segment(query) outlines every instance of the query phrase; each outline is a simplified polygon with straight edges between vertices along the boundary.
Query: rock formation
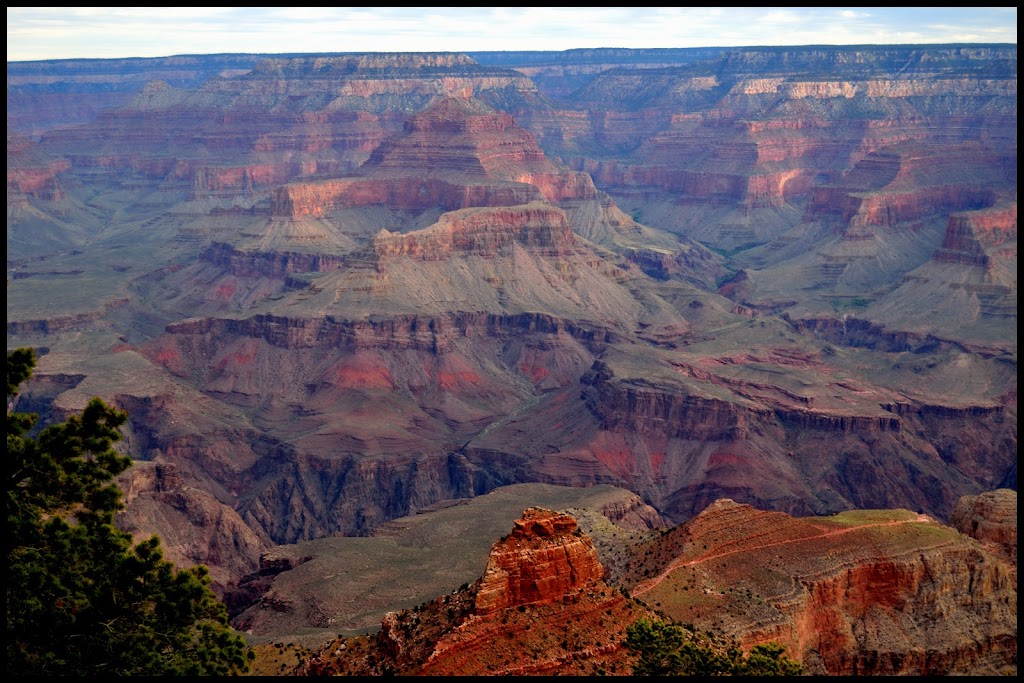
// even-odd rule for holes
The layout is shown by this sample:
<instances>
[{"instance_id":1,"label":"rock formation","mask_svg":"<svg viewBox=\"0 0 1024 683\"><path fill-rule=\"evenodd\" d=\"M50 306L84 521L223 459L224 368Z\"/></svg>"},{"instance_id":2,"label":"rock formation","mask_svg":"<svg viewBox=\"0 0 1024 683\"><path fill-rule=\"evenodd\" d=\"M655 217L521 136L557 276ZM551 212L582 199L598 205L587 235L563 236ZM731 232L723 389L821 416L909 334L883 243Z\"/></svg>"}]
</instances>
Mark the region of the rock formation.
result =
<instances>
[{"instance_id":1,"label":"rock formation","mask_svg":"<svg viewBox=\"0 0 1024 683\"><path fill-rule=\"evenodd\" d=\"M389 138L377 147L353 178L316 183L291 184L279 191L272 206L273 213L295 218L308 215L321 216L335 207L386 204L399 209L420 210L439 206L449 210L478 206L514 205L542 199L555 204L570 199L594 199L598 194L588 176L559 167L548 160L530 133L515 124L511 116L492 109L479 100L445 96L410 118L401 134Z\"/></svg>"},{"instance_id":2,"label":"rock formation","mask_svg":"<svg viewBox=\"0 0 1024 683\"><path fill-rule=\"evenodd\" d=\"M481 615L529 604L543 605L554 602L592 582L603 578L603 569L589 540L580 534L576 521L570 515L532 508L525 511L521 520L517 520L512 533L493 548L483 577L475 598L475 613Z\"/></svg>"},{"instance_id":3,"label":"rock formation","mask_svg":"<svg viewBox=\"0 0 1024 683\"><path fill-rule=\"evenodd\" d=\"M1017 565L1017 492L1009 489L1001 489L976 495L961 498L950 519L950 525L962 533L978 540L988 549L1013 564Z\"/></svg>"},{"instance_id":4,"label":"rock formation","mask_svg":"<svg viewBox=\"0 0 1024 683\"><path fill-rule=\"evenodd\" d=\"M254 570L257 557L272 544L267 536L247 525L235 510L200 488L185 484L175 466L150 463L136 463L122 478L120 485L125 493L126 511L119 514L117 520L119 527L136 535L137 540L148 539L154 529L159 529L162 546L166 558L180 566L203 564L210 568L214 588L220 593Z\"/></svg>"},{"instance_id":5,"label":"rock formation","mask_svg":"<svg viewBox=\"0 0 1024 683\"><path fill-rule=\"evenodd\" d=\"M254 60L251 55L225 59L183 58L179 73L166 73L167 64L144 60L122 64L126 68L140 68L152 78L132 99L78 126L47 131L41 139L42 149L73 153L75 168L110 180L124 174L160 184L170 199L187 199L229 208L236 203L248 206L288 181L300 177L324 177L356 169L390 133L401 130L406 111L418 111L437 96L455 95L524 102L536 100L536 87L516 71L481 66L462 55L400 54L365 56L288 57ZM81 72L81 64L67 63L62 69ZM71 114L59 118L77 122L78 116ZM55 77L25 74L22 79ZM124 85L129 93L142 85Z\"/></svg>"},{"instance_id":6,"label":"rock formation","mask_svg":"<svg viewBox=\"0 0 1024 683\"><path fill-rule=\"evenodd\" d=\"M631 673L634 654L623 646L624 628L640 617L673 619L713 648L740 647L744 651L769 641L780 642L808 673L834 675L1013 674L1016 667L1016 569L971 539L924 516L901 510L852 511L833 517L794 518L719 499L691 521L668 532L640 535L633 543L631 565L618 577L635 597L631 601L601 580L590 539L579 531L572 517L535 508L526 510L511 534L495 542L482 580L412 609L388 614L376 636L339 638L324 647L296 672L304 674L530 674Z\"/></svg>"},{"instance_id":7,"label":"rock formation","mask_svg":"<svg viewBox=\"0 0 1024 683\"><path fill-rule=\"evenodd\" d=\"M951 674L1008 673L1016 669L1016 567L990 553L972 539L910 511L853 511L830 518L795 518L720 499L691 521L655 542L644 554L655 562L636 560L630 592L677 620L738 638L744 648L771 640L779 642L812 673L836 675Z\"/></svg>"},{"instance_id":8,"label":"rock formation","mask_svg":"<svg viewBox=\"0 0 1024 683\"><path fill-rule=\"evenodd\" d=\"M664 527L656 512L628 491L608 486L577 488L535 484L505 486L475 498L443 501L388 522L359 537L335 536L276 547L260 555L258 568L225 592L234 627L260 640L290 638L301 631L310 640L325 642L340 633L364 632L378 628L385 613L404 610L477 581L488 562L495 539L509 531L528 505L571 509L572 516L583 516L624 533Z\"/></svg>"},{"instance_id":9,"label":"rock formation","mask_svg":"<svg viewBox=\"0 0 1024 683\"><path fill-rule=\"evenodd\" d=\"M926 53L912 47L879 46L859 49L807 48L765 48L731 52L699 65L640 71L620 69L603 72L570 98L574 111L544 112L527 122L545 147L592 174L596 184L644 222L687 235L735 254L735 264L758 272L736 301L769 312L791 307L800 315L833 313L836 303L860 299L870 303L889 294L887 284L904 276L935 280L933 273L909 274L929 261L941 243L951 214L1016 203L1015 52L1013 46L953 47ZM932 323L956 328L962 336L980 307L1009 313L1016 287L1000 277L1000 282L968 284L969 299ZM921 287L891 297L903 301L921 299ZM993 307L986 284L1007 288ZM962 268L941 274L942 280L963 283ZM890 300L877 313L888 321L897 318ZM946 249L936 256L947 264L958 260ZM966 71L975 66L986 74L975 81ZM965 131L986 131L978 139ZM958 105L938 105L958 97ZM794 277L807 285L794 288Z\"/></svg>"},{"instance_id":10,"label":"rock formation","mask_svg":"<svg viewBox=\"0 0 1024 683\"><path fill-rule=\"evenodd\" d=\"M623 645L626 625L651 612L632 602L602 581L603 570L588 538L579 531L572 516L531 507L525 512L510 535L494 544L484 577L471 586L411 609L385 615L380 633L370 638L339 639L327 645L301 668L304 675L354 674L455 675L594 674L605 667L623 674L630 671L630 655Z\"/></svg>"}]
</instances>

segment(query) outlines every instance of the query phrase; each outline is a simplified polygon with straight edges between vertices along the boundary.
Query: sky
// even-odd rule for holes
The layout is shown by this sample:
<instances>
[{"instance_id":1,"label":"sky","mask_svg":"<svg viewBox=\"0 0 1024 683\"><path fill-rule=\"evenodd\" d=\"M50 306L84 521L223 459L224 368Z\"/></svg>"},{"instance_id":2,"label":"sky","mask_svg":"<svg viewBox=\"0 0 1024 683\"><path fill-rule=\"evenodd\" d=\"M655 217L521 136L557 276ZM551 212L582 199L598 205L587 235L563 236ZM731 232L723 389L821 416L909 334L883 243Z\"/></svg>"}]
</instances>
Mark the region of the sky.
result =
<instances>
[{"instance_id":1,"label":"sky","mask_svg":"<svg viewBox=\"0 0 1024 683\"><path fill-rule=\"evenodd\" d=\"M1017 8L856 8L767 8L612 7L608 8L535 7L460 8L440 7L323 8L303 7L203 7L195 8L105 7L7 7L7 61L71 58L147 57L207 53L267 53L534 50L559 50L590 47L671 47L982 42L1017 43Z\"/></svg>"}]
</instances>

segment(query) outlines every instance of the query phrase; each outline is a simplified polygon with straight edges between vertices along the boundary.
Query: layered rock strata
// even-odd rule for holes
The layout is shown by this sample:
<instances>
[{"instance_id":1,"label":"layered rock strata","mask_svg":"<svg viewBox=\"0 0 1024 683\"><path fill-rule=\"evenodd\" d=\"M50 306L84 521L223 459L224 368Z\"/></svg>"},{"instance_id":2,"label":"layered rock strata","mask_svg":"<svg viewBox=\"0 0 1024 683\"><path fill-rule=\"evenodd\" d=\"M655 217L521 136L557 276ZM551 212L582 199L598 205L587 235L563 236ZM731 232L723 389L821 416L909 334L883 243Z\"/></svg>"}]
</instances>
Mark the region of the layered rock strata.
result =
<instances>
[{"instance_id":1,"label":"layered rock strata","mask_svg":"<svg viewBox=\"0 0 1024 683\"><path fill-rule=\"evenodd\" d=\"M527 509L510 536L494 544L485 576L474 585L408 610L387 614L376 637L343 639L332 642L300 669L306 675L397 673L407 675L496 675L593 674L606 669L628 674L631 659L623 644L626 625L651 612L633 603L601 580L602 570L589 539L580 533L571 516L538 509Z\"/></svg>"},{"instance_id":2,"label":"layered rock strata","mask_svg":"<svg viewBox=\"0 0 1024 683\"><path fill-rule=\"evenodd\" d=\"M381 54L266 59L240 73L227 70L224 76L208 79L194 91L169 85L165 80L151 81L131 102L118 109L101 113L95 121L76 128L48 133L42 140L43 148L74 151L70 159L75 169L127 172L161 181L194 199L231 198L266 190L300 176L319 176L352 170L362 163L389 133L400 129L405 116L398 111L419 110L438 95L535 99L536 87L515 71L479 66L465 56L449 54ZM406 103L397 109L391 108L396 100Z\"/></svg>"},{"instance_id":3,"label":"layered rock strata","mask_svg":"<svg viewBox=\"0 0 1024 683\"><path fill-rule=\"evenodd\" d=\"M1016 668L1016 569L967 537L908 511L855 511L830 518L792 518L780 513L768 513L720 500L657 544L667 550L664 569L635 585L631 591L649 603L656 603L673 618L738 637L744 648L771 640L781 643L813 673L836 675L953 674L1008 673Z\"/></svg>"},{"instance_id":4,"label":"layered rock strata","mask_svg":"<svg viewBox=\"0 0 1024 683\"><path fill-rule=\"evenodd\" d=\"M542 199L555 204L570 199L594 199L598 194L588 176L559 167L548 160L530 133L516 125L510 115L495 111L478 100L446 96L410 118L402 133L379 144L355 177L316 183L291 184L276 192L271 211L280 216L323 216L336 206L358 206L382 204L404 209L422 209L438 206L451 210L473 206L515 205Z\"/></svg>"},{"instance_id":5,"label":"layered rock strata","mask_svg":"<svg viewBox=\"0 0 1024 683\"><path fill-rule=\"evenodd\" d=\"M420 261L433 261L452 258L453 255L472 255L492 259L502 252L507 253L514 243L545 257L551 258L573 255L579 251L564 213L560 210L545 204L536 203L514 207L481 210L477 209L446 213L433 229L406 234L394 234L384 230L373 239L373 252L379 261L405 257Z\"/></svg>"},{"instance_id":6,"label":"layered rock strata","mask_svg":"<svg viewBox=\"0 0 1024 683\"><path fill-rule=\"evenodd\" d=\"M604 573L591 541L579 532L575 519L568 515L535 508L524 511L522 519L516 521L512 533L493 548L475 599L475 613L481 615L529 604L544 605L561 599L567 594L603 578Z\"/></svg>"},{"instance_id":7,"label":"layered rock strata","mask_svg":"<svg viewBox=\"0 0 1024 683\"><path fill-rule=\"evenodd\" d=\"M1017 491L1010 489L1001 489L972 496L964 496L958 503L950 519L950 525L966 535L976 539L989 549L1013 564L1017 565Z\"/></svg>"},{"instance_id":8,"label":"layered rock strata","mask_svg":"<svg viewBox=\"0 0 1024 683\"><path fill-rule=\"evenodd\" d=\"M1015 202L1009 206L994 207L989 210L950 215L942 245L933 256L933 260L940 263L950 263L987 268L993 264L993 257L1003 251L1008 256L1010 248L1015 255L1017 232L1017 206Z\"/></svg>"},{"instance_id":9,"label":"layered rock strata","mask_svg":"<svg viewBox=\"0 0 1024 683\"><path fill-rule=\"evenodd\" d=\"M524 73L484 66L458 55L349 55L275 58L256 68L212 57L225 71L200 87L163 72L129 103L83 127L46 134L37 147L9 138L9 170L32 169L9 194L8 346L48 346L40 372L82 379L56 397L48 386L39 400L69 410L92 394L114 397L132 413L131 447L213 497L274 543L369 530L408 511L518 481L627 485L674 520L686 519L722 496L801 514L865 507L906 507L947 518L962 495L1016 482L1016 46L718 49L704 65L604 72L600 65L660 59L659 54L598 51L578 72L587 87L559 104L543 98ZM132 499L161 524L182 524L181 509L206 503L159 491ZM201 529L224 540L234 527L212 522ZM679 238L685 234L716 245L717 255ZM186 537L187 555L201 561L202 544ZM103 64L73 66L91 78Z\"/></svg>"}]
</instances>

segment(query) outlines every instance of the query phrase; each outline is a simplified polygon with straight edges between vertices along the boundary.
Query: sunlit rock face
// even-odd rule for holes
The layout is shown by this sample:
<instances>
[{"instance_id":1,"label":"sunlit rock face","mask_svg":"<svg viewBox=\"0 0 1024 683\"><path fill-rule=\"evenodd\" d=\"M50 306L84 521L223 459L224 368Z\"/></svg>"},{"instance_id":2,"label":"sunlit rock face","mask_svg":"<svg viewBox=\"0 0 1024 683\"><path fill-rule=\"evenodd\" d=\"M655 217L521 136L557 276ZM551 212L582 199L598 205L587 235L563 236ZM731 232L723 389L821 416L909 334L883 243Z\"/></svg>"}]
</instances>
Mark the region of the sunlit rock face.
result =
<instances>
[{"instance_id":1,"label":"sunlit rock face","mask_svg":"<svg viewBox=\"0 0 1024 683\"><path fill-rule=\"evenodd\" d=\"M645 572L646 560L636 559L630 590L648 602L657 602L673 618L734 636L747 648L770 641L779 642L812 673L837 675L1010 674L1016 668L1016 567L970 538L923 515L904 510L853 511L832 517L792 517L721 499L647 549L644 557L665 557L666 569ZM994 525L1005 524L1005 509L992 515ZM987 493L976 498L989 501L1006 496ZM983 503L972 507L976 515L990 508Z\"/></svg>"},{"instance_id":2,"label":"sunlit rock face","mask_svg":"<svg viewBox=\"0 0 1024 683\"><path fill-rule=\"evenodd\" d=\"M570 515L532 508L524 512L522 519L516 521L512 533L493 547L475 602L476 613L481 615L526 604L547 604L563 598L570 592L603 578L604 572L590 540L579 531L576 521Z\"/></svg>"}]
</instances>

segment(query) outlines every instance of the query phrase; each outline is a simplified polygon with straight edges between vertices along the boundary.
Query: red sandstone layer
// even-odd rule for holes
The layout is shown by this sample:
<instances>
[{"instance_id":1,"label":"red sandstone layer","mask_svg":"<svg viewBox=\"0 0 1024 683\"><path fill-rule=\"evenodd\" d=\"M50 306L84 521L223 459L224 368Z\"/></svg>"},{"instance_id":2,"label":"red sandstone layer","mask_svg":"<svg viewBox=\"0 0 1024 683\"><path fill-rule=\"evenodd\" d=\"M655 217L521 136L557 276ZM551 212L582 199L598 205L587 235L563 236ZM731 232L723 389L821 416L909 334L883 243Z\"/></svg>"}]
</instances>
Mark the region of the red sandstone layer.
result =
<instances>
[{"instance_id":1,"label":"red sandstone layer","mask_svg":"<svg viewBox=\"0 0 1024 683\"><path fill-rule=\"evenodd\" d=\"M983 550L976 542L926 517L906 511L854 511L831 518L795 518L720 500L658 543L678 553L660 573L639 583L632 592L649 603L656 603L675 619L738 637L745 648L771 640L781 643L813 673L839 675L994 673L1009 671L1016 659L1016 569Z\"/></svg>"},{"instance_id":2,"label":"red sandstone layer","mask_svg":"<svg viewBox=\"0 0 1024 683\"><path fill-rule=\"evenodd\" d=\"M529 604L544 605L561 599L567 594L603 578L604 572L590 540L579 532L575 519L570 516L536 508L532 508L525 511L509 536L494 545L475 600L475 613L481 615Z\"/></svg>"}]
</instances>

